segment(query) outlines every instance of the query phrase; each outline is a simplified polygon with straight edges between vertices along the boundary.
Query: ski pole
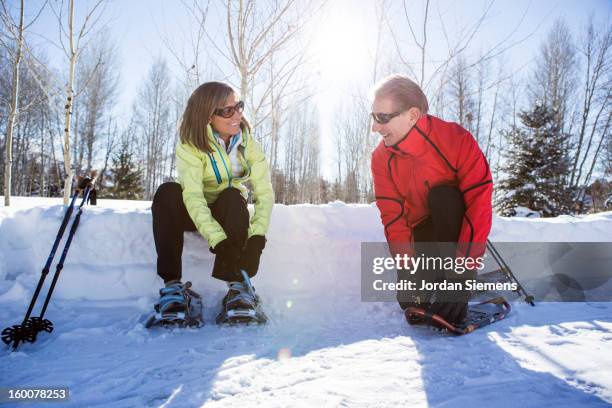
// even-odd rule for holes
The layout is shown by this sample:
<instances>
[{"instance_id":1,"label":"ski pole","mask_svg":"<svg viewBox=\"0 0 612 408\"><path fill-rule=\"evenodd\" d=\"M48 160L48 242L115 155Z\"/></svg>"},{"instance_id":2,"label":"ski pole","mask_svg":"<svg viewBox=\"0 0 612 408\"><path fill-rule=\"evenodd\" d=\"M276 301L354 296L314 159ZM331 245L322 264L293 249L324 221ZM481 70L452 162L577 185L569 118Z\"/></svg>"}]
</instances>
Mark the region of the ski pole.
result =
<instances>
[{"instance_id":1,"label":"ski pole","mask_svg":"<svg viewBox=\"0 0 612 408\"><path fill-rule=\"evenodd\" d=\"M7 345L13 342L13 351L16 350L20 342L24 341L31 342L35 342L38 332L43 331L52 332L53 326L51 322L42 318L46 309L50 296L49 291L47 294L41 317L30 317L45 280L58 247L73 211L76 200L84 187L83 199L79 207L79 213L73 222L71 226L67 243L71 241L76 229L75 222L78 226L78 219L82 211L82 207L88 199L92 186L92 181L88 177L79 182L63 220L57 235L50 254L44 267L38 284L25 316L21 325L16 325L5 328L2 332L2 339ZM67 250L65 245L64 252L59 260L62 265ZM51 286L53 288L57 280L57 270Z\"/></svg>"},{"instance_id":2,"label":"ski pole","mask_svg":"<svg viewBox=\"0 0 612 408\"><path fill-rule=\"evenodd\" d=\"M21 325L17 325L5 328L2 333L2 339L7 345L14 340L14 350L20 341L31 338L33 334L28 323L33 309L48 274L57 249L62 238L69 220L73 211L75 202L79 194L79 190L76 190L66 211L52 247L51 251L43 268L36 288L28 308Z\"/></svg>"},{"instance_id":3,"label":"ski pole","mask_svg":"<svg viewBox=\"0 0 612 408\"><path fill-rule=\"evenodd\" d=\"M83 206L89 199L92 189L92 182L90 181L85 190L77 213L72 223L70 231L61 256L56 267L56 271L53 278L52 282L46 297L44 303L40 316L37 318L37 322L43 323L42 329L49 332L52 330L52 324L49 320L44 320L44 315L58 279L64 265L65 260L73 238L78 227L83 210ZM51 330L45 330L45 322L48 322Z\"/></svg>"},{"instance_id":4,"label":"ski pole","mask_svg":"<svg viewBox=\"0 0 612 408\"><path fill-rule=\"evenodd\" d=\"M517 292L524 296L524 300L532 306L535 306L534 300L533 296L528 294L522 286L510 268L504 260L491 241L488 238L487 243L487 247L492 255L494 259L500 267L501 271L503 271L506 275L510 281L514 281L517 285Z\"/></svg>"}]
</instances>

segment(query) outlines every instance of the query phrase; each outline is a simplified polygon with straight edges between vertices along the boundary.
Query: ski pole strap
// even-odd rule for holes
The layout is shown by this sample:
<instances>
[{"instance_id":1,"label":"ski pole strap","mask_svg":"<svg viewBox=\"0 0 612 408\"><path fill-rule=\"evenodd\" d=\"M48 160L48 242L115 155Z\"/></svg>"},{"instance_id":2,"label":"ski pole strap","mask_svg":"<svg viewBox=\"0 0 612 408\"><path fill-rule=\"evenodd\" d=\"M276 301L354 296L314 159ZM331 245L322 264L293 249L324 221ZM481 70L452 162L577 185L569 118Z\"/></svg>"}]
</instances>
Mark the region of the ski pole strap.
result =
<instances>
[{"instance_id":1,"label":"ski pole strap","mask_svg":"<svg viewBox=\"0 0 612 408\"><path fill-rule=\"evenodd\" d=\"M91 177L84 177L79 180L76 188L77 192L83 191L83 197L87 196L86 202L91 205L97 205L97 192L95 188L96 177L94 172Z\"/></svg>"},{"instance_id":2,"label":"ski pole strap","mask_svg":"<svg viewBox=\"0 0 612 408\"><path fill-rule=\"evenodd\" d=\"M77 190L84 190L87 186L91 185L93 180L89 177L84 177L78 182L77 186Z\"/></svg>"}]
</instances>

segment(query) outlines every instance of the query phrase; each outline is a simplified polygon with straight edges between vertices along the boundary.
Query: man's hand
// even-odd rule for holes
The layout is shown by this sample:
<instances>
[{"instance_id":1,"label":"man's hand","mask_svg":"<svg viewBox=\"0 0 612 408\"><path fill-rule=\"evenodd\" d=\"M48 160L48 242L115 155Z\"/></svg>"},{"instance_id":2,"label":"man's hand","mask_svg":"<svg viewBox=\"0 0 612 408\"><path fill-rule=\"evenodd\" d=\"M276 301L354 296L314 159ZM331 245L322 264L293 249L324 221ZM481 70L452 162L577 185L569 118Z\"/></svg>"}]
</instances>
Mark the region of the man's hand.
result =
<instances>
[{"instance_id":1,"label":"man's hand","mask_svg":"<svg viewBox=\"0 0 612 408\"><path fill-rule=\"evenodd\" d=\"M432 304L429 311L440 316L453 325L460 324L464 321L467 314L468 302L470 298L471 292L465 288L465 282L469 279L475 279L476 275L476 271L467 271L461 275L453 273L445 279L448 281L457 284L461 284L463 289L455 291L452 294L446 293L436 297L440 297L443 301L437 301Z\"/></svg>"},{"instance_id":2,"label":"man's hand","mask_svg":"<svg viewBox=\"0 0 612 408\"><path fill-rule=\"evenodd\" d=\"M467 302L436 302L431 305L429 309L430 313L436 314L440 316L448 322L454 325L459 324L463 322L467 314L467 307L468 303Z\"/></svg>"}]
</instances>

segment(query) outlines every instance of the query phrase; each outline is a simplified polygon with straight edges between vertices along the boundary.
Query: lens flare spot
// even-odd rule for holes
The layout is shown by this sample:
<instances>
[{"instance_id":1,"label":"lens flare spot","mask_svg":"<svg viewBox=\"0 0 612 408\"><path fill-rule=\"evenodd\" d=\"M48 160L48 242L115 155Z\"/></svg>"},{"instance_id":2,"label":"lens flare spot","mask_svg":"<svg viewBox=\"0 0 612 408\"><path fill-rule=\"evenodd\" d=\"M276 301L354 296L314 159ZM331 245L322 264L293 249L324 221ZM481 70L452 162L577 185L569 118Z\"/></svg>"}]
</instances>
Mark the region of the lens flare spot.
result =
<instances>
[{"instance_id":1,"label":"lens flare spot","mask_svg":"<svg viewBox=\"0 0 612 408\"><path fill-rule=\"evenodd\" d=\"M280 349L277 356L277 360L281 361L285 361L290 359L291 357L291 352L289 348L284 348Z\"/></svg>"},{"instance_id":2,"label":"lens flare spot","mask_svg":"<svg viewBox=\"0 0 612 408\"><path fill-rule=\"evenodd\" d=\"M286 303L286 307L289 308L291 308L293 304L294 303L290 300L289 299Z\"/></svg>"}]
</instances>

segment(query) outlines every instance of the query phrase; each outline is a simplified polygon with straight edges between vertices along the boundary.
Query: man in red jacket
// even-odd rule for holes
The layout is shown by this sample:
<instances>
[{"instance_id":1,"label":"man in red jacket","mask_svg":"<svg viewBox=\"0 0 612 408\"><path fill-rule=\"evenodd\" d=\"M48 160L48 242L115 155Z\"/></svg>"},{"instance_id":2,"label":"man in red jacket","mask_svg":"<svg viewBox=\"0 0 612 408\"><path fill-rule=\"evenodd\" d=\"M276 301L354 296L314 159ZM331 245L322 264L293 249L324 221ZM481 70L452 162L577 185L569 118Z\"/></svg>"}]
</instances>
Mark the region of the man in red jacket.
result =
<instances>
[{"instance_id":1,"label":"man in red jacket","mask_svg":"<svg viewBox=\"0 0 612 408\"><path fill-rule=\"evenodd\" d=\"M372 154L371 164L377 205L380 211L386 239L394 255L398 253L418 255L420 242L447 242L458 243L452 254L475 258L483 255L492 220L492 178L487 161L472 135L458 124L444 121L428 114L428 101L420 87L408 78L400 75L392 75L379 83L375 89L371 115L373 119L372 131L377 133L383 138ZM431 301L431 293L412 291L408 293L398 292L398 300L402 309L417 305L441 316L451 323L460 323L466 316L469 291L456 294L451 301ZM475 277L475 271L462 274L453 273L451 278L460 281ZM415 279L408 271L398 270L398 279ZM432 245L424 245L428 248L420 252L432 255ZM442 256L445 250L439 250L436 256Z\"/></svg>"}]
</instances>

